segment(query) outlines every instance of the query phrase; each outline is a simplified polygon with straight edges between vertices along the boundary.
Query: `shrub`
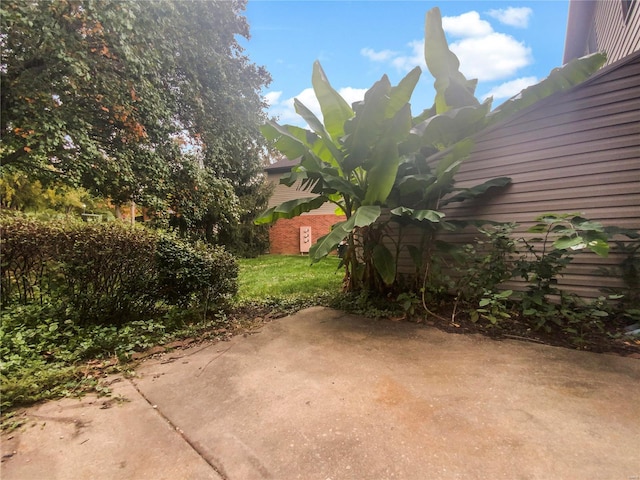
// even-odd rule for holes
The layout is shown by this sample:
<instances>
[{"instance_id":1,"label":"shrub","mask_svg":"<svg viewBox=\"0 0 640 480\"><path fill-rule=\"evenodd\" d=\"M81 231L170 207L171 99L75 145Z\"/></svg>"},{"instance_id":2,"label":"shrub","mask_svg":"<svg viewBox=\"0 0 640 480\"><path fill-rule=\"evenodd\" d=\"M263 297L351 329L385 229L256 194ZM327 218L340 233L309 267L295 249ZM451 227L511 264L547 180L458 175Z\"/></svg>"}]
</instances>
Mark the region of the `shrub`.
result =
<instances>
[{"instance_id":1,"label":"shrub","mask_svg":"<svg viewBox=\"0 0 640 480\"><path fill-rule=\"evenodd\" d=\"M195 301L206 304L213 301L219 303L229 298L237 292L238 286L237 280L238 272L238 266L235 258L221 247L200 243L193 245L183 240L168 237L164 237L157 243L156 259L158 270L158 286L159 292L163 299L172 304L183 306L189 306Z\"/></svg>"},{"instance_id":2,"label":"shrub","mask_svg":"<svg viewBox=\"0 0 640 480\"><path fill-rule=\"evenodd\" d=\"M159 299L156 286L157 273L154 258L158 235L141 227L135 228L114 222L106 224L77 224L60 232L57 240L59 268L64 280L59 293L77 313L80 323L92 323L117 325L129 320L140 318L153 312Z\"/></svg>"},{"instance_id":3,"label":"shrub","mask_svg":"<svg viewBox=\"0 0 640 480\"><path fill-rule=\"evenodd\" d=\"M25 305L37 303L58 309L58 317L73 320L77 325L88 324L121 325L126 322L146 319L164 305L191 306L217 304L236 292L238 269L234 258L221 247L196 246L140 227L134 228L120 223L96 224L43 222L17 217L2 219L2 305L6 306L15 303Z\"/></svg>"},{"instance_id":4,"label":"shrub","mask_svg":"<svg viewBox=\"0 0 640 480\"><path fill-rule=\"evenodd\" d=\"M51 265L55 260L59 250L57 246L57 239L63 227L60 223L44 223L21 217L3 217L0 226L0 246L2 254L1 269L1 287L2 305L5 306L12 301L17 301L22 304L38 301L42 301L43 296L52 286L54 270Z\"/></svg>"}]
</instances>

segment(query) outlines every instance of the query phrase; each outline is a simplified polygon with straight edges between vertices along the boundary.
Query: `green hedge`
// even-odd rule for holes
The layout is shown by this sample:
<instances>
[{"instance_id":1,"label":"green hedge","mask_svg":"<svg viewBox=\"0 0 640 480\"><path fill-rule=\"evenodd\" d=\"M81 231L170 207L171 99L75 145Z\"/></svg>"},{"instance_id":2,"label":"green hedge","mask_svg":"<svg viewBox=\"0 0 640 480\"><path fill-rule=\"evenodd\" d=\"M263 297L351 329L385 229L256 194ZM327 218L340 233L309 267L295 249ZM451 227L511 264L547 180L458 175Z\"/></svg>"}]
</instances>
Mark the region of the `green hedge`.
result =
<instances>
[{"instance_id":1,"label":"green hedge","mask_svg":"<svg viewBox=\"0 0 640 480\"><path fill-rule=\"evenodd\" d=\"M2 305L19 304L52 303L62 308L80 324L107 324L116 325L143 318L164 305L194 306L204 302L208 305L218 305L237 291L237 278L238 268L234 257L220 247L198 246L140 227L135 227L115 222L100 224L45 222L17 217L0 219L2 267L1 282Z\"/></svg>"}]
</instances>

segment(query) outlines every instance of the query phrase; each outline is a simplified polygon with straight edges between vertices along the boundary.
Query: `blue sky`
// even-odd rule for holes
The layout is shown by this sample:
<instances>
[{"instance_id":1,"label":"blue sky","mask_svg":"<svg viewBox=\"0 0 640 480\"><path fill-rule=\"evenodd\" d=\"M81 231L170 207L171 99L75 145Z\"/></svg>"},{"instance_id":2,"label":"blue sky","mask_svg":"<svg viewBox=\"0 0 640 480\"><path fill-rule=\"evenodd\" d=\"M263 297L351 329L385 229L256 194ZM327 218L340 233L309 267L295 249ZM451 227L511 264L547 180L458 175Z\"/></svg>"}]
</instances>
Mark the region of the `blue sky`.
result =
<instances>
[{"instance_id":1,"label":"blue sky","mask_svg":"<svg viewBox=\"0 0 640 480\"><path fill-rule=\"evenodd\" d=\"M385 73L394 85L416 65L423 66L422 76L412 98L412 110L414 115L431 106L434 98L433 79L424 65L424 19L427 11L436 5L440 8L450 48L460 58L462 72L468 77L480 80L475 95L482 99L493 95L495 107L524 88L546 77L551 69L561 65L569 1L444 1L362 0L358 1L274 0L249 0L245 14L250 25L251 39L242 43L251 61L266 67L273 77L271 85L263 91L271 106L268 113L279 118L280 123L305 124L293 111L293 99L297 98L319 115L319 109L311 88L312 63L319 59L332 85L350 103L361 99L368 88Z\"/></svg>"}]
</instances>

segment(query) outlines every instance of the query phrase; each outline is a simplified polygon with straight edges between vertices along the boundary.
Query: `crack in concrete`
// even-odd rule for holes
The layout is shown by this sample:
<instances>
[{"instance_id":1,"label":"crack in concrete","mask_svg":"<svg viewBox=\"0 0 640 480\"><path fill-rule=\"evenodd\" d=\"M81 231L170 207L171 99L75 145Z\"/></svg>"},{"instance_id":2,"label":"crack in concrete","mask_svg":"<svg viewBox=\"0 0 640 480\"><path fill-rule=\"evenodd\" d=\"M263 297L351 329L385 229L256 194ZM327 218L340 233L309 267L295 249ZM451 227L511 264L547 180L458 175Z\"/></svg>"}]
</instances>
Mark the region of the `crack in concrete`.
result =
<instances>
[{"instance_id":1,"label":"crack in concrete","mask_svg":"<svg viewBox=\"0 0 640 480\"><path fill-rule=\"evenodd\" d=\"M128 380L138 393L147 403L152 409L156 411L160 417L168 423L171 427L191 448L197 455L205 461L220 478L222 480L230 480L223 467L213 463L197 444L191 441L178 426L173 423L167 416L151 402L132 380L128 378Z\"/></svg>"},{"instance_id":2,"label":"crack in concrete","mask_svg":"<svg viewBox=\"0 0 640 480\"><path fill-rule=\"evenodd\" d=\"M195 376L199 377L210 364L230 350L233 346L233 344L232 343L229 347L224 350L207 362Z\"/></svg>"}]
</instances>

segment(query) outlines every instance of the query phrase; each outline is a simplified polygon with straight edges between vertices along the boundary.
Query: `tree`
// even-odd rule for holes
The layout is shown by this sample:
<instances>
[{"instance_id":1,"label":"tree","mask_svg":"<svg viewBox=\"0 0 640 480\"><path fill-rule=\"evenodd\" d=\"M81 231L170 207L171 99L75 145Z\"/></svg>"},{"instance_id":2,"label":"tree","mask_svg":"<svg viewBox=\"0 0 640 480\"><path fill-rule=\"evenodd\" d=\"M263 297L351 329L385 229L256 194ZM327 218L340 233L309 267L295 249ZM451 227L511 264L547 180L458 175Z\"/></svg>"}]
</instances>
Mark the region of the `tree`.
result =
<instances>
[{"instance_id":1,"label":"tree","mask_svg":"<svg viewBox=\"0 0 640 480\"><path fill-rule=\"evenodd\" d=\"M172 213L169 223L178 228L183 235L191 233L204 238L210 243L214 243L215 237L219 229L239 222L240 212L239 200L235 193L232 185L227 179L215 177L208 169L202 168L198 159L192 156L184 156L181 162L175 166L170 179L167 201Z\"/></svg>"},{"instance_id":2,"label":"tree","mask_svg":"<svg viewBox=\"0 0 640 480\"><path fill-rule=\"evenodd\" d=\"M266 70L251 63L236 40L237 35L249 38L248 24L241 14L245 0L196 2L169 0L158 2L123 2L116 0L63 0L41 1L7 0L0 5L2 58L1 73L0 155L3 166L11 165L44 179L59 179L111 198L116 204L130 200L159 209L168 205L169 185L186 152L199 152L202 175L228 179L236 187L243 185L260 171L260 140L258 125L265 120L260 89L271 80Z\"/></svg>"},{"instance_id":3,"label":"tree","mask_svg":"<svg viewBox=\"0 0 640 480\"><path fill-rule=\"evenodd\" d=\"M290 186L297 182L316 196L290 201L267 210L255 222L264 225L280 218L290 218L315 209L327 202L335 203L344 213L347 219L336 224L330 233L319 239L310 251L311 260L319 261L346 239L349 246L343 261L346 267L346 286L352 290L368 290L384 293L395 288L397 262L400 251L406 247L420 272L424 272L429 262L429 248L402 244L402 238L389 238L390 222L415 226L423 232L424 242L432 242L439 229L456 227L445 221L441 208L448 203L472 200L491 188L508 185L510 178L497 178L471 188L455 188L456 173L473 148L473 134L554 92L580 82L603 64L604 56L597 55L575 62L555 71L543 82L528 89L491 112L491 100L481 103L474 96L476 81L467 79L459 71L459 61L448 47L442 26L440 12L436 7L426 15L425 60L435 80L436 96L434 106L413 119L409 101L421 73L418 67L412 71L394 88L385 75L366 92L363 100L350 106L331 86L318 61L314 64L312 84L323 114L323 123L297 99L294 106L312 130L269 122L262 129L263 134L288 158L300 158L300 164L280 181ZM395 243L395 252L388 247Z\"/></svg>"},{"instance_id":4,"label":"tree","mask_svg":"<svg viewBox=\"0 0 640 480\"><path fill-rule=\"evenodd\" d=\"M256 212L260 212L264 210L274 190L274 185L260 176L255 182L247 185L243 188L238 190L238 201L240 209L240 221L236 223L227 223L220 226L217 236L217 242L224 245L227 250L238 256L251 258L265 253L269 246L269 230L267 226L256 226L253 222L256 216Z\"/></svg>"}]
</instances>

